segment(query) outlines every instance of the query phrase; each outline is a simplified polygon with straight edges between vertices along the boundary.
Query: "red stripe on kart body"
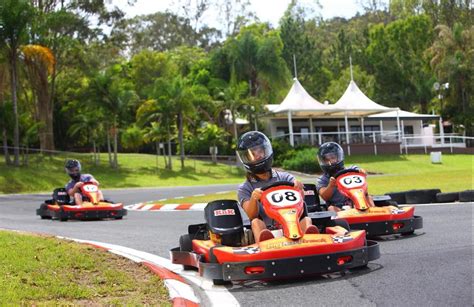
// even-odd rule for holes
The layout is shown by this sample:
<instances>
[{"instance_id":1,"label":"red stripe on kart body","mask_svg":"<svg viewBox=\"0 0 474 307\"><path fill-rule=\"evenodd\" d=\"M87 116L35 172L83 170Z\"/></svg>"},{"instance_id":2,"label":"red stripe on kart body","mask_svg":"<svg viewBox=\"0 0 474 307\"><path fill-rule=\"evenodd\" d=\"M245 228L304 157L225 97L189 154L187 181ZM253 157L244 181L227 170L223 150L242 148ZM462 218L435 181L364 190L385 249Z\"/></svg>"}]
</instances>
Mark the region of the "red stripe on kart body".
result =
<instances>
[{"instance_id":1,"label":"red stripe on kart body","mask_svg":"<svg viewBox=\"0 0 474 307\"><path fill-rule=\"evenodd\" d=\"M120 203L116 204L115 204L108 206L102 206L100 205L88 207L78 206L74 206L64 205L61 207L57 205L48 205L48 209L56 212L61 210L61 208L66 212L72 212L93 211L111 211L122 210L124 206Z\"/></svg>"},{"instance_id":2,"label":"red stripe on kart body","mask_svg":"<svg viewBox=\"0 0 474 307\"><path fill-rule=\"evenodd\" d=\"M177 298L172 299L173 307L195 307L200 306L200 305L196 303L186 299L185 298L177 297Z\"/></svg>"},{"instance_id":3,"label":"red stripe on kart body","mask_svg":"<svg viewBox=\"0 0 474 307\"><path fill-rule=\"evenodd\" d=\"M195 204L189 203L184 203L179 205L174 209L177 210L188 210Z\"/></svg>"},{"instance_id":4,"label":"red stripe on kart body","mask_svg":"<svg viewBox=\"0 0 474 307\"><path fill-rule=\"evenodd\" d=\"M177 280L186 284L185 280L180 276L173 272L169 270L149 262L143 260L142 264L146 266L154 273L164 280L166 279L170 279Z\"/></svg>"}]
</instances>

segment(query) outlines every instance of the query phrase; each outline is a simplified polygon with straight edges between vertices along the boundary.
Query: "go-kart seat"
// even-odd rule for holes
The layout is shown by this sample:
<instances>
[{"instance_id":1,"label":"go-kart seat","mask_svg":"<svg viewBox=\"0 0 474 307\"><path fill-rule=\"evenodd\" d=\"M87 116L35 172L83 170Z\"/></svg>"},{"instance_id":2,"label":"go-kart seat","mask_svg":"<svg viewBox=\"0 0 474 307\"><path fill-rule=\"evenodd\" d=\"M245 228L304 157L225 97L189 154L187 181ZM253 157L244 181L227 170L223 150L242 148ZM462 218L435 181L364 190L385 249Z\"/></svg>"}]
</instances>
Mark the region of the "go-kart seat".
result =
<instances>
[{"instance_id":1,"label":"go-kart seat","mask_svg":"<svg viewBox=\"0 0 474 307\"><path fill-rule=\"evenodd\" d=\"M58 188L53 191L53 201L60 205L65 205L70 204L70 197L65 188Z\"/></svg>"},{"instance_id":2,"label":"go-kart seat","mask_svg":"<svg viewBox=\"0 0 474 307\"><path fill-rule=\"evenodd\" d=\"M306 205L308 212L311 212L322 211L320 199L315 184L306 184L308 183L304 184L304 195L305 193L304 201Z\"/></svg>"}]
</instances>

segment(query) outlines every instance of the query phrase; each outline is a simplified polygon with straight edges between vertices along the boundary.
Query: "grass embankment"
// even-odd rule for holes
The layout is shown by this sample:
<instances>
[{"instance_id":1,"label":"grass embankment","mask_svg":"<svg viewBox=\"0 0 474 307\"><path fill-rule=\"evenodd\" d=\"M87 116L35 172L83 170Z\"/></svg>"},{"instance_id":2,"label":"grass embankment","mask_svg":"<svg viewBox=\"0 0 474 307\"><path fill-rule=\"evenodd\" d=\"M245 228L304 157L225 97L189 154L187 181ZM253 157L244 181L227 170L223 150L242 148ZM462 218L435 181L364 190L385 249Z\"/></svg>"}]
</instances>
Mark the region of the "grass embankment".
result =
<instances>
[{"instance_id":1,"label":"grass embankment","mask_svg":"<svg viewBox=\"0 0 474 307\"><path fill-rule=\"evenodd\" d=\"M162 281L145 267L113 254L88 246L49 237L30 235L0 231L0 301L9 305L102 305L171 305L168 300L168 293Z\"/></svg>"},{"instance_id":2,"label":"grass embankment","mask_svg":"<svg viewBox=\"0 0 474 307\"><path fill-rule=\"evenodd\" d=\"M0 156L0 193L51 192L54 188L63 186L69 179L65 173L64 168L65 159L74 158L81 160L83 168L83 173L92 173L100 183L103 189L112 188L139 187L151 187L197 185L236 183L240 181L244 173L239 169L228 165L192 160L185 160L185 168L181 170L180 160L176 157L173 158L173 171L165 170L163 156L158 159L154 155L142 154L119 154L119 168L115 170L109 167L106 154L101 154L101 163L98 167L93 165L91 155L87 154L60 155L46 156L36 154L30 156L29 166L19 167L7 167L4 162L3 156Z\"/></svg>"},{"instance_id":3,"label":"grass embankment","mask_svg":"<svg viewBox=\"0 0 474 307\"><path fill-rule=\"evenodd\" d=\"M474 188L473 175L473 168L474 156L470 155L442 155L443 164L432 164L429 155L391 155L369 156L359 156L347 156L345 162L346 166L357 165L367 170L367 171L378 175L368 175L369 192L372 194L378 194L415 189L422 189L439 188L443 192L461 191ZM219 199L237 199L236 191L223 194L214 194L196 197L187 197L183 199L166 201L166 203L201 203ZM308 183L315 182L319 174L314 176L314 180L310 181L304 178L303 182Z\"/></svg>"}]
</instances>

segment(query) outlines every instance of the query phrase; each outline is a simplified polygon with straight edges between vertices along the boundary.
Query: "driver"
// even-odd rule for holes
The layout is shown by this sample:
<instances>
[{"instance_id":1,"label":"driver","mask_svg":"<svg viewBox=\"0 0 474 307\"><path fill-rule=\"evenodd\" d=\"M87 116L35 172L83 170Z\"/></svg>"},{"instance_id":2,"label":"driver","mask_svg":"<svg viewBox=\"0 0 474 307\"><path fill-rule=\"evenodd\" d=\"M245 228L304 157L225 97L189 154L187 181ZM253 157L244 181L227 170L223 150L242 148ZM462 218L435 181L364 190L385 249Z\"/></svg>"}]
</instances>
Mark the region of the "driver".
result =
<instances>
[{"instance_id":1,"label":"driver","mask_svg":"<svg viewBox=\"0 0 474 307\"><path fill-rule=\"evenodd\" d=\"M334 142L328 142L321 145L318 151L317 156L320 166L324 173L317 181L316 188L319 194L329 205L328 210L337 212L341 210L343 206L347 205L352 206L352 202L341 193L340 193L337 187L335 176L337 172L345 169L344 164L344 153L342 147L338 144ZM346 169L351 169L367 174L365 170L356 166L352 166ZM369 197L369 206L375 206L371 197Z\"/></svg>"},{"instance_id":2,"label":"driver","mask_svg":"<svg viewBox=\"0 0 474 307\"><path fill-rule=\"evenodd\" d=\"M74 199L75 205L82 205L83 201L83 196L81 193L80 189L84 184L86 182L91 182L99 186L99 182L90 174L81 174L81 163L77 160L72 160L68 160L65 165L65 169L66 173L70 176L71 180L65 185L65 188L70 197ZM102 193L99 189L98 193L98 197L100 201L105 200Z\"/></svg>"},{"instance_id":3,"label":"driver","mask_svg":"<svg viewBox=\"0 0 474 307\"><path fill-rule=\"evenodd\" d=\"M294 186L302 190L304 185L297 180L289 173L272 170L273 152L270 141L263 133L256 131L251 131L242 135L239 140L237 146L237 154L247 172L246 181L239 186L237 191L239 204L241 205L251 221L252 232L257 243L266 240L274 238L272 232L267 229L266 225L270 225L274 222L266 215L260 202L260 198L262 194L261 188L278 181L284 181L293 182ZM309 216L300 220L300 225L303 232L309 234L319 233L317 227L313 225Z\"/></svg>"}]
</instances>

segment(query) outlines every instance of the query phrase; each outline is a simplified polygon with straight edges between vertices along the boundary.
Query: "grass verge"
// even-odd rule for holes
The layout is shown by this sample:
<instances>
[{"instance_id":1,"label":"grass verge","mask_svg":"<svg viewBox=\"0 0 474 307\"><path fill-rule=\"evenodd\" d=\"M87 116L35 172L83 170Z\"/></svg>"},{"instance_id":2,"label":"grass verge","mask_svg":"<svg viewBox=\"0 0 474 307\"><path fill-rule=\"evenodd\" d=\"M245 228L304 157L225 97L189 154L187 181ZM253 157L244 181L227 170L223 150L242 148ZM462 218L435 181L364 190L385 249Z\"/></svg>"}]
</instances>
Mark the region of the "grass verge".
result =
<instances>
[{"instance_id":1,"label":"grass verge","mask_svg":"<svg viewBox=\"0 0 474 307\"><path fill-rule=\"evenodd\" d=\"M100 166L93 166L90 154L80 154L45 156L38 154L32 154L29 158L29 166L16 167L6 166L2 156L0 156L0 193L8 193L51 192L54 188L63 186L69 179L64 170L65 159L73 158L81 160L83 168L83 173L92 173L100 183L102 188L149 187L198 185L234 183L240 182L243 175L242 170L233 166L193 160L185 160L185 168L181 170L180 161L177 157L173 157L173 170L166 170L161 156L158 160L155 155L141 154L120 154L118 159L119 163L119 169L109 168L106 154L101 154L101 162Z\"/></svg>"},{"instance_id":2,"label":"grass verge","mask_svg":"<svg viewBox=\"0 0 474 307\"><path fill-rule=\"evenodd\" d=\"M0 230L0 302L6 302L10 305L118 305L154 305L169 306L168 293L162 281L145 267L113 254L88 246L49 237L22 234Z\"/></svg>"}]
</instances>

